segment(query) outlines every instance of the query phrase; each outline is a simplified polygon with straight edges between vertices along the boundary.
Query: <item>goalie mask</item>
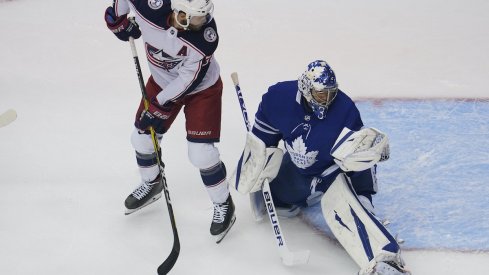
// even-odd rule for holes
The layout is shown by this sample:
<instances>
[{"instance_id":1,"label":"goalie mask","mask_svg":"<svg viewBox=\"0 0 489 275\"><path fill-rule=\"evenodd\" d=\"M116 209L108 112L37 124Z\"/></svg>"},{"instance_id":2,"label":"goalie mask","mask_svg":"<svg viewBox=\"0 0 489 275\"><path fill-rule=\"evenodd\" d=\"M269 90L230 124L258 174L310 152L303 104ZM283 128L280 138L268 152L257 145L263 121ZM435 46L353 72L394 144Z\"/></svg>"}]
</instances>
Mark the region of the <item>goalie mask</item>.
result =
<instances>
[{"instance_id":1,"label":"goalie mask","mask_svg":"<svg viewBox=\"0 0 489 275\"><path fill-rule=\"evenodd\" d=\"M298 86L299 90L310 105L315 115L320 119L324 119L327 109L337 95L338 87L334 71L331 68L324 60L316 60L308 65L307 70L298 78Z\"/></svg>"},{"instance_id":2,"label":"goalie mask","mask_svg":"<svg viewBox=\"0 0 489 275\"><path fill-rule=\"evenodd\" d=\"M204 25L208 23L212 20L212 15L214 10L214 6L211 0L172 0L171 3L172 10L174 11L177 24L184 28L186 30L198 30ZM185 13L185 19L179 21L179 16L178 16L181 12Z\"/></svg>"}]
</instances>

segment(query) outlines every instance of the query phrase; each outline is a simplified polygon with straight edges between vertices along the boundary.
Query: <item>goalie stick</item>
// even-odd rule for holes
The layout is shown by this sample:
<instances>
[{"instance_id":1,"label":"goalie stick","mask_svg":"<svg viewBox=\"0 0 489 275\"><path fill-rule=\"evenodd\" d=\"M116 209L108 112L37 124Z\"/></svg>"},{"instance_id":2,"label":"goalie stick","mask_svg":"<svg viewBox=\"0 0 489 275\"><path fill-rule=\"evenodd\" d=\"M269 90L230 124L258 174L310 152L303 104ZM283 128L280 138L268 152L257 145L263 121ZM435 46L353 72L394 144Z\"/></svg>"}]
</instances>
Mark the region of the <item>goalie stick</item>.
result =
<instances>
[{"instance_id":1,"label":"goalie stick","mask_svg":"<svg viewBox=\"0 0 489 275\"><path fill-rule=\"evenodd\" d=\"M172 228L174 240L172 249L169 255L162 264L158 267L157 271L159 275L167 274L173 267L176 262L180 252L180 243L179 239L174 215L171 201L167 184L166 179L164 175L163 167L161 162L159 150L159 146L154 129L151 126L150 131L153 144L157 159L159 169L162 176L163 188L163 192L165 193L165 197ZM144 103L145 109L148 110L149 104L147 97L141 69L135 45L134 40L131 36L129 40L140 86Z\"/></svg>"},{"instance_id":2,"label":"goalie stick","mask_svg":"<svg viewBox=\"0 0 489 275\"><path fill-rule=\"evenodd\" d=\"M267 178L263 183L262 193L266 206L267 211L272 227L275 236L277 241L278 251L284 265L290 266L300 264L304 264L308 262L310 251L308 250L293 252L289 250L286 244L282 229L281 229L274 203L271 195L270 186ZM233 72L231 76L236 92L240 105L245 125L248 132L251 130L250 124L248 118L247 111L242 94L237 73Z\"/></svg>"},{"instance_id":3,"label":"goalie stick","mask_svg":"<svg viewBox=\"0 0 489 275\"><path fill-rule=\"evenodd\" d=\"M17 118L17 114L15 110L11 109L10 109L1 114L0 117L0 127L2 127L6 126L12 122Z\"/></svg>"}]
</instances>

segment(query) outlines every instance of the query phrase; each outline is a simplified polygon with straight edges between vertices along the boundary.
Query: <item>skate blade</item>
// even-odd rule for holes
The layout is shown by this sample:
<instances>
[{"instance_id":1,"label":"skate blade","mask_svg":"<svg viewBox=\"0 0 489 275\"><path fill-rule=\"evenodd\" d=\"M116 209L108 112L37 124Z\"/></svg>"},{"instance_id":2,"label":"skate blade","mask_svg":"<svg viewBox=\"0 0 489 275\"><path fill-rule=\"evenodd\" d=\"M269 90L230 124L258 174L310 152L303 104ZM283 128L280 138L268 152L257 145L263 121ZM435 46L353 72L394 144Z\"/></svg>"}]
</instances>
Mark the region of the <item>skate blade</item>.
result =
<instances>
[{"instance_id":1,"label":"skate blade","mask_svg":"<svg viewBox=\"0 0 489 275\"><path fill-rule=\"evenodd\" d=\"M220 234L216 236L216 244L218 244L222 241L234 224L236 219L236 217L237 216L233 215L231 222L227 229Z\"/></svg>"},{"instance_id":2,"label":"skate blade","mask_svg":"<svg viewBox=\"0 0 489 275\"><path fill-rule=\"evenodd\" d=\"M126 215L128 215L137 211L156 201L162 197L162 193L160 193L156 195L151 199L146 202L146 203L139 207L134 209L126 209L125 214Z\"/></svg>"}]
</instances>

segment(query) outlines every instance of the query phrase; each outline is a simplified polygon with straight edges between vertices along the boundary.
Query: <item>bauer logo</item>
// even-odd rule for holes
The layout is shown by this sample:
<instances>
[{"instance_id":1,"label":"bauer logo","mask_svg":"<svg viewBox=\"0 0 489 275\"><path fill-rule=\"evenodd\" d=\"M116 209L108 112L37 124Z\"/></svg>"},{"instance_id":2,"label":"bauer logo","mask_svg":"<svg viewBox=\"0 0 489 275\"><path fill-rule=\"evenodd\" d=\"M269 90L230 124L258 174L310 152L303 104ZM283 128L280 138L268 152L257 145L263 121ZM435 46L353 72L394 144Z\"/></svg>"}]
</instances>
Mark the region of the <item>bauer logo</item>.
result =
<instances>
[{"instance_id":1,"label":"bauer logo","mask_svg":"<svg viewBox=\"0 0 489 275\"><path fill-rule=\"evenodd\" d=\"M212 134L212 131L199 131L189 130L187 131L189 135L198 136L207 136Z\"/></svg>"},{"instance_id":2,"label":"bauer logo","mask_svg":"<svg viewBox=\"0 0 489 275\"><path fill-rule=\"evenodd\" d=\"M270 193L268 191L264 191L263 194L265 199L267 211L268 211L269 217L272 224L277 242L279 246L283 246L284 244L277 218L276 214L274 210L274 207Z\"/></svg>"}]
</instances>

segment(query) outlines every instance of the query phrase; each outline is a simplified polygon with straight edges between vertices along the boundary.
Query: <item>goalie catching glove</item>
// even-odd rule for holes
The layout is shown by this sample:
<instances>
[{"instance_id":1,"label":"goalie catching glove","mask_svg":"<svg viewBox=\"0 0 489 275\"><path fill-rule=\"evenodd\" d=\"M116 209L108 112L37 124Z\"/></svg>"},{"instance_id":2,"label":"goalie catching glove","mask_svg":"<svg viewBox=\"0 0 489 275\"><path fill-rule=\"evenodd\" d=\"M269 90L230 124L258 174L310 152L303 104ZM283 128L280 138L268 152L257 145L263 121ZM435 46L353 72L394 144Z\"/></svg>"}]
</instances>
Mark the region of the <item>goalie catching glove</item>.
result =
<instances>
[{"instance_id":1,"label":"goalie catching glove","mask_svg":"<svg viewBox=\"0 0 489 275\"><path fill-rule=\"evenodd\" d=\"M389 142L387 136L380 131L374 128L364 128L358 131L353 131L345 127L340 134L335 143L331 151L331 153L337 165L345 172L352 171L362 171L373 167L377 162L387 160L389 157Z\"/></svg>"},{"instance_id":2,"label":"goalie catching glove","mask_svg":"<svg viewBox=\"0 0 489 275\"><path fill-rule=\"evenodd\" d=\"M262 187L263 181L267 178L271 181L277 176L281 163L283 155L283 151L278 148L266 147L264 142L257 137L253 133L248 133L244 150L238 163L238 166L232 177L235 179L235 187L237 191L243 194L259 191Z\"/></svg>"}]
</instances>

